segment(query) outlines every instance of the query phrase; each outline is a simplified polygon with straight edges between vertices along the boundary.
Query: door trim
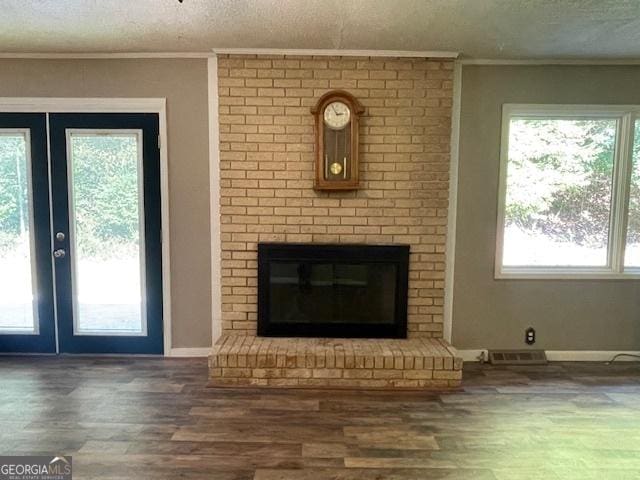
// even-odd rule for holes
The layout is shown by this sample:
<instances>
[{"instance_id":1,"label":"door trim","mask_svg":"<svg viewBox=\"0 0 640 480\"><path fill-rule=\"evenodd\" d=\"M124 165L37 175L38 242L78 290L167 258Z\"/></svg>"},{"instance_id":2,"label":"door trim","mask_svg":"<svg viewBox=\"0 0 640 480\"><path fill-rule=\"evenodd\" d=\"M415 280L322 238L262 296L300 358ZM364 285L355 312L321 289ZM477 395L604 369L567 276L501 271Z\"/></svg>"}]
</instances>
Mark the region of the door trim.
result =
<instances>
[{"instance_id":1,"label":"door trim","mask_svg":"<svg viewBox=\"0 0 640 480\"><path fill-rule=\"evenodd\" d=\"M33 113L145 113L158 114L159 122L161 211L162 269L163 309L163 332L164 356L170 356L172 351L171 320L171 287L170 264L170 235L168 161L166 110L166 98L74 98L52 97L0 97L0 112Z\"/></svg>"}]
</instances>

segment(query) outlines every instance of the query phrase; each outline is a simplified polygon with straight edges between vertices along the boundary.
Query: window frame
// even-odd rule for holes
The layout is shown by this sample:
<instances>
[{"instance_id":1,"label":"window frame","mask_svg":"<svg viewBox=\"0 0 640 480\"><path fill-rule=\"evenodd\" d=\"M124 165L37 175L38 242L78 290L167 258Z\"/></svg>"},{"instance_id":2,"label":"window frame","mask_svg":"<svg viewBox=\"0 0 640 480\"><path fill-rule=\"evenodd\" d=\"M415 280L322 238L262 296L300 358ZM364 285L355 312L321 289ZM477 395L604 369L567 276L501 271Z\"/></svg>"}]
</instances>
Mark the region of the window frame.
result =
<instances>
[{"instance_id":1,"label":"window frame","mask_svg":"<svg viewBox=\"0 0 640 480\"><path fill-rule=\"evenodd\" d=\"M633 151L635 122L640 119L640 105L583 105L561 104L504 104L502 110L499 179L494 277L496 279L640 279L640 267L624 267L631 176L633 165ZM593 266L503 266L505 212L506 206L510 121L515 118L566 119L611 119L617 121L616 129L612 183L612 192L607 251L607 264L601 267Z\"/></svg>"}]
</instances>

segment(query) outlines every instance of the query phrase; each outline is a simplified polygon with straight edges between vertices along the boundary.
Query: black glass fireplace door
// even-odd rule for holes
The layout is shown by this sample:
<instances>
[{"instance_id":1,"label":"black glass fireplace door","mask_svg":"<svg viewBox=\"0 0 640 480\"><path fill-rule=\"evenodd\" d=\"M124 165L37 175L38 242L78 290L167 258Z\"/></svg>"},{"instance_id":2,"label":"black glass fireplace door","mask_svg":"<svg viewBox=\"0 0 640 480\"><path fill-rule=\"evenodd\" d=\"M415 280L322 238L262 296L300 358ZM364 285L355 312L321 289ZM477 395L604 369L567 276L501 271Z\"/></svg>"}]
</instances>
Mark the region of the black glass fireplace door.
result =
<instances>
[{"instance_id":1,"label":"black glass fireplace door","mask_svg":"<svg viewBox=\"0 0 640 480\"><path fill-rule=\"evenodd\" d=\"M259 279L258 334L266 336L308 336L323 337L406 338L406 314L408 271L408 246L327 245L303 244L260 244L259 249Z\"/></svg>"}]
</instances>

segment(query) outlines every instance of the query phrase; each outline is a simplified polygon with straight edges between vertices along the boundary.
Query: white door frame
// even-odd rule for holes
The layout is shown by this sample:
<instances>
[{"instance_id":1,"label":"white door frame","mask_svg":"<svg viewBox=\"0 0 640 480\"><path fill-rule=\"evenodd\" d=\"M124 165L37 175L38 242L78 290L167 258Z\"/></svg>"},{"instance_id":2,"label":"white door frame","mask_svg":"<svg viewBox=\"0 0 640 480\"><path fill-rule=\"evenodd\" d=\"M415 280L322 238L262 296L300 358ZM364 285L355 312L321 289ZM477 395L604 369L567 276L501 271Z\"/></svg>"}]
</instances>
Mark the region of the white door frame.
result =
<instances>
[{"instance_id":1,"label":"white door frame","mask_svg":"<svg viewBox=\"0 0 640 480\"><path fill-rule=\"evenodd\" d=\"M147 113L158 114L159 121L161 211L162 272L163 304L163 333L164 355L169 357L172 353L171 322L170 241L168 163L166 110L166 98L72 98L50 97L0 97L0 112L13 113Z\"/></svg>"}]
</instances>

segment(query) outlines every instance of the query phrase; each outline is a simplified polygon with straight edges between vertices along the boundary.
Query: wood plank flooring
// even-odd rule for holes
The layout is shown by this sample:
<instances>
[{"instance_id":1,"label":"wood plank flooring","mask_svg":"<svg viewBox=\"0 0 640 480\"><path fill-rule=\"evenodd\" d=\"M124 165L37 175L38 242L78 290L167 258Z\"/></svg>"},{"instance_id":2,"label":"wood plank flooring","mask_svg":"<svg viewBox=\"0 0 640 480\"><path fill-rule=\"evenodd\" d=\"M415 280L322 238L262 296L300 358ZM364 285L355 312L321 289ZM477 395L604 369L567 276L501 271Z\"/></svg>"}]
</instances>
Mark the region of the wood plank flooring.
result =
<instances>
[{"instance_id":1,"label":"wood plank flooring","mask_svg":"<svg viewBox=\"0 0 640 480\"><path fill-rule=\"evenodd\" d=\"M224 389L205 388L208 378L206 359L0 357L0 455L73 454L74 479L133 479L380 480L469 479L479 480L558 479L640 479L640 364L555 364L539 367L497 367L465 364L463 390L447 393Z\"/></svg>"}]
</instances>

